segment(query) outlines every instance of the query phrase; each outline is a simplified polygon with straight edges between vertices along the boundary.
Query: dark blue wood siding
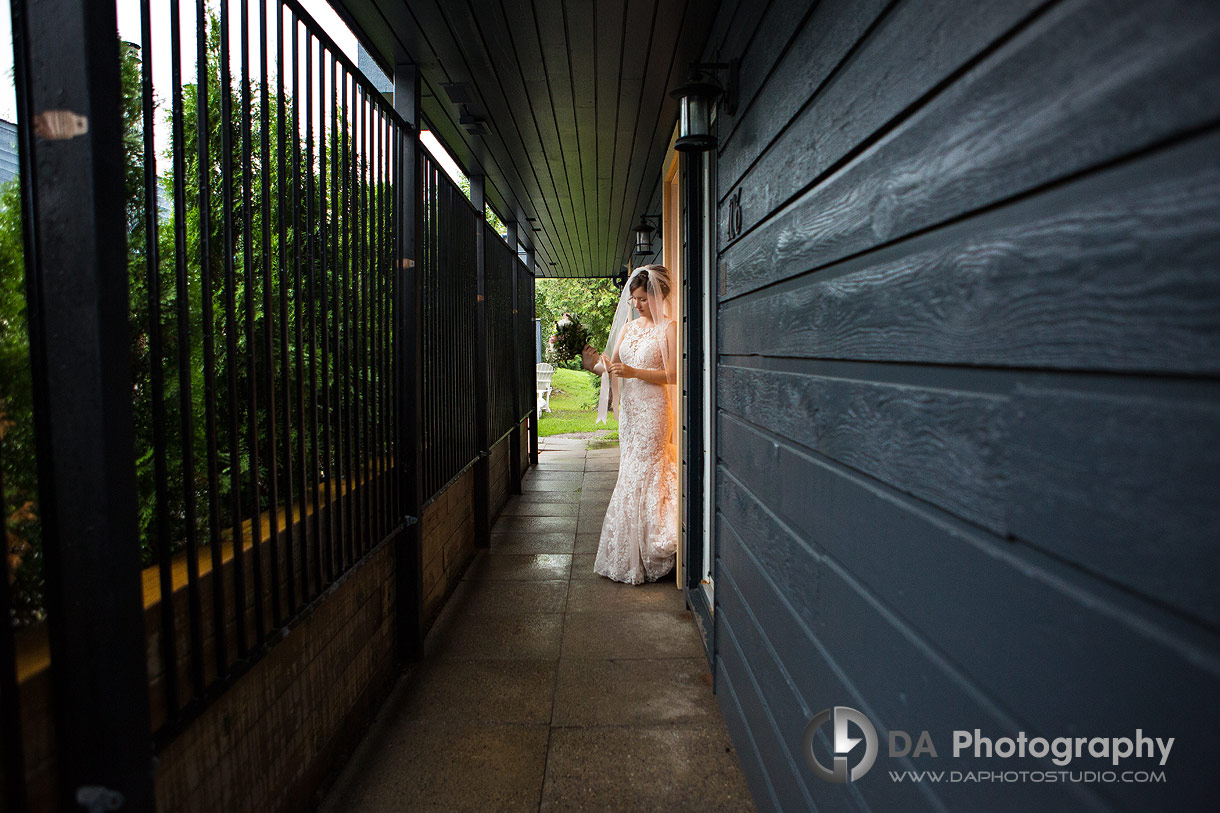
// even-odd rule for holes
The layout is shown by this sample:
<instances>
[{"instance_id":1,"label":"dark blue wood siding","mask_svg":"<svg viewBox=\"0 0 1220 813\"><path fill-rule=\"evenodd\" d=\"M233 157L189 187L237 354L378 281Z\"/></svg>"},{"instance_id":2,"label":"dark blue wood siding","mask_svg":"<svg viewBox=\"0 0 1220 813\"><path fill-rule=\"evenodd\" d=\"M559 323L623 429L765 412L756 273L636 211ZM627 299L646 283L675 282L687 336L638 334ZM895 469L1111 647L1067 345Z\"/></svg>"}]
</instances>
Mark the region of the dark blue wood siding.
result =
<instances>
[{"instance_id":1,"label":"dark blue wood siding","mask_svg":"<svg viewBox=\"0 0 1220 813\"><path fill-rule=\"evenodd\" d=\"M716 674L719 699L760 809L876 810L1205 809L1220 799L1220 586L1220 5L1199 0L934 0L774 0L766 5L726 4L705 55L710 60L741 59L738 115L720 115L717 164L722 292L718 316ZM1048 760L952 759L952 730L976 728L989 736L1175 737L1164 783L895 783L889 770L1061 770ZM859 782L833 786L812 776L800 753L803 729L815 712L838 704L856 707L873 719L883 742L876 768ZM884 739L889 730L930 731L941 757L889 759ZM729 201L740 199L742 233L729 240ZM1125 767L1160 768L1156 760L1130 760ZM1070 769L1106 767L1085 758Z\"/></svg>"}]
</instances>

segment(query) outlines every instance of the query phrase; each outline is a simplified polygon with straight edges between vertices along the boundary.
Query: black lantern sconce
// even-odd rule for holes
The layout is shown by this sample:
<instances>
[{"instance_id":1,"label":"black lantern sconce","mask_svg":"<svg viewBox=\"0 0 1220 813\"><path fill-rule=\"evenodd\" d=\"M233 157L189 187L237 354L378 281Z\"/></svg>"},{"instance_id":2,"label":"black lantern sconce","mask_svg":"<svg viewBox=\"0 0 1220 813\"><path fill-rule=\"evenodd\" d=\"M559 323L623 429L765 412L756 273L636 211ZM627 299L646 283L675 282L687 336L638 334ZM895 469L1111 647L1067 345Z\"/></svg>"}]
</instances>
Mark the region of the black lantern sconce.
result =
<instances>
[{"instance_id":1,"label":"black lantern sconce","mask_svg":"<svg viewBox=\"0 0 1220 813\"><path fill-rule=\"evenodd\" d=\"M674 146L676 150L690 152L706 151L716 147L716 138L711 133L711 117L713 105L723 96L723 110L730 115L736 114L738 75L738 64L736 59L726 63L693 63L688 81L669 93L679 101L679 134ZM718 84L714 75L718 72L724 72L726 76L725 87Z\"/></svg>"},{"instance_id":2,"label":"black lantern sconce","mask_svg":"<svg viewBox=\"0 0 1220 813\"><path fill-rule=\"evenodd\" d=\"M641 215L640 221L634 229L635 237L635 255L644 256L653 254L652 243L652 236L658 229L659 215Z\"/></svg>"}]
</instances>

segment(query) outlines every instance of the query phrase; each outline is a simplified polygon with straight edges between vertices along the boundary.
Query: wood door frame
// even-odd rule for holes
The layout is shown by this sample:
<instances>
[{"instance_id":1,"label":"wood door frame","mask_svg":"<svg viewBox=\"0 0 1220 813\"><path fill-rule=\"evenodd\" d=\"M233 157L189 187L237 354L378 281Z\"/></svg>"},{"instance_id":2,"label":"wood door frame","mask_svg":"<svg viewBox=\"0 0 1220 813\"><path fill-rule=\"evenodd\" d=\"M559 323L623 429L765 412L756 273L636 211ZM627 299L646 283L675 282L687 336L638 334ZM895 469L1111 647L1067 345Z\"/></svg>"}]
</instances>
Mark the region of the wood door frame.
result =
<instances>
[{"instance_id":1,"label":"wood door frame","mask_svg":"<svg viewBox=\"0 0 1220 813\"><path fill-rule=\"evenodd\" d=\"M703 586L705 508L708 502L704 479L704 410L713 408L715 371L712 367L710 392L705 392L703 368L705 331L712 329L709 364L714 362L716 352L714 326L704 323L710 318L703 308L704 269L705 255L714 258L716 235L703 218L710 217L704 180L705 156L701 153L676 153L671 146L662 180L663 260L674 275L678 295L679 346L682 350L678 367L679 419L679 462L685 477L680 477L680 530L675 577L700 630L709 664L714 664L714 591L710 599ZM712 563L714 572L714 531L712 527ZM714 443L714 421L708 441Z\"/></svg>"},{"instance_id":2,"label":"wood door frame","mask_svg":"<svg viewBox=\"0 0 1220 813\"><path fill-rule=\"evenodd\" d=\"M661 219L662 241L662 264L670 271L674 306L673 315L677 324L677 348L684 348L685 327L684 323L685 307L683 222L681 216L681 164L672 142L664 164L665 168L662 180L662 204ZM683 458L684 440L681 403L686 384L686 365L685 354L679 350L677 362L676 396L672 411L675 424L676 461L679 467L679 506L684 505L685 493L681 483L681 466ZM675 571L676 586L682 589L686 558L683 544L679 544L676 554Z\"/></svg>"}]
</instances>

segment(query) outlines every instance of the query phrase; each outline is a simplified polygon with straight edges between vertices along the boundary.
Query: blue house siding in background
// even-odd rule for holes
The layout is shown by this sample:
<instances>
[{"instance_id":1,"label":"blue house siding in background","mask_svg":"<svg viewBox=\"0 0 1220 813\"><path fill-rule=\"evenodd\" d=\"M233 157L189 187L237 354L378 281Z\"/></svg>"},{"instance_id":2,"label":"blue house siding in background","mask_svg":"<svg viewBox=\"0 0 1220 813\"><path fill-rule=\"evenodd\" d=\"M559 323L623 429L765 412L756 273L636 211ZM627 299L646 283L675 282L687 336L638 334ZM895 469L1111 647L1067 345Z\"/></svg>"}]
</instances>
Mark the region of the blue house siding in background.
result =
<instances>
[{"instance_id":1,"label":"blue house siding in background","mask_svg":"<svg viewBox=\"0 0 1220 813\"><path fill-rule=\"evenodd\" d=\"M1208 3L1099 0L977 2L772 2L765 10L745 1L724 3L704 58L741 60L738 115L718 117L719 258L724 274L718 314L715 666L718 694L759 808L838 810L1005 809L1199 809L1220 799L1220 778L1207 761L1220 734L1220 589L1220 453L1220 11ZM888 770L1060 769L1048 760L952 759L952 730L978 728L988 736L1174 736L1165 784L898 784ZM876 724L881 744L877 766L858 782L835 786L813 776L800 753L803 731L814 714L837 704L859 708ZM891 729L930 732L940 757L890 759L885 740ZM728 236L730 201L741 201L741 233ZM830 744L819 737L823 763L831 764Z\"/></svg>"},{"instance_id":2,"label":"blue house siding in background","mask_svg":"<svg viewBox=\"0 0 1220 813\"><path fill-rule=\"evenodd\" d=\"M19 165L16 123L0 119L0 187L19 176Z\"/></svg>"}]
</instances>

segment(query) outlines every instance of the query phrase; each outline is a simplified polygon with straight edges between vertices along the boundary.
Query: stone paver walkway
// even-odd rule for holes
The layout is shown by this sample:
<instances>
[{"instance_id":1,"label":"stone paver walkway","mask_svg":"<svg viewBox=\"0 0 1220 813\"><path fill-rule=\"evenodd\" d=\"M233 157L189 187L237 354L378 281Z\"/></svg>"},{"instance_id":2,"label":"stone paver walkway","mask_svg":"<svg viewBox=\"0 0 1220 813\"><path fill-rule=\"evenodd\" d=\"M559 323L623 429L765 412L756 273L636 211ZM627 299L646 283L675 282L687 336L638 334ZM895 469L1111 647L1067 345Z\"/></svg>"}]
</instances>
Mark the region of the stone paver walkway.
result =
<instances>
[{"instance_id":1,"label":"stone paver walkway","mask_svg":"<svg viewBox=\"0 0 1220 813\"><path fill-rule=\"evenodd\" d=\"M494 810L753 810L748 791L711 690L711 676L694 623L672 581L636 587L614 583L591 573L602 519L617 475L618 446L572 439L545 439L539 465L530 470L494 527L490 550L479 553L427 639L425 660L402 679L324 803L323 811Z\"/></svg>"}]
</instances>

